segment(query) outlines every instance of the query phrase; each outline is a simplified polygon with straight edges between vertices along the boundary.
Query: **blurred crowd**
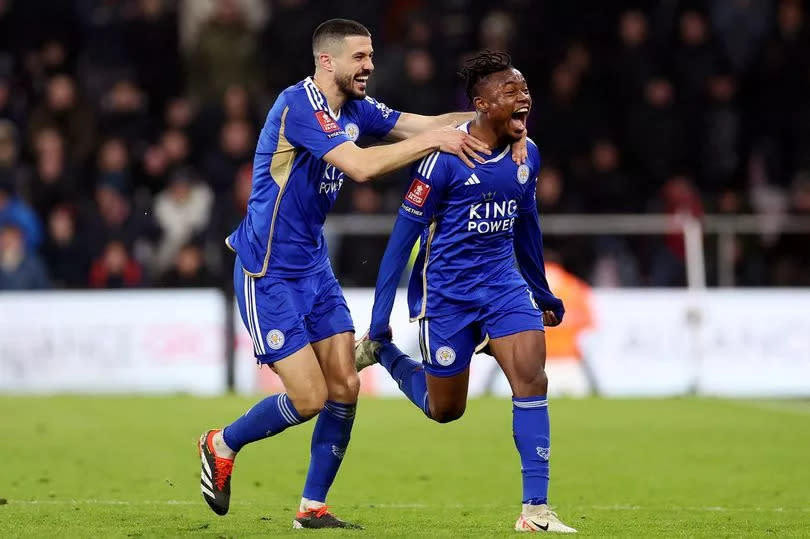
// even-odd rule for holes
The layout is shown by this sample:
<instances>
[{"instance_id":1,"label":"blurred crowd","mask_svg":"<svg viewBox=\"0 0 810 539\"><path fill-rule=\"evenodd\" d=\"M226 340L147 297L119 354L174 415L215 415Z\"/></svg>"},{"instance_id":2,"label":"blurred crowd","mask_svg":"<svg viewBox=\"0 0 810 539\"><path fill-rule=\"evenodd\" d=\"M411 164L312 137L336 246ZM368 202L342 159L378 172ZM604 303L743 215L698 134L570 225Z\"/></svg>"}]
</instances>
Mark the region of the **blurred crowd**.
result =
<instances>
[{"instance_id":1,"label":"blurred crowd","mask_svg":"<svg viewBox=\"0 0 810 539\"><path fill-rule=\"evenodd\" d=\"M509 52L529 82L535 102L528 126L544 157L537 199L542 213L686 213L690 215L756 213L763 216L810 215L810 26L807 3L800 0L663 0L659 1L539 0L399 0L360 2L345 0L0 0L0 289L229 286L232 258L222 240L241 220L250 191L252 153L268 107L280 90L313 72L310 35L319 21L336 16L358 19L372 29L377 61L371 94L395 109L426 114L470 109L456 73L462 59L483 48ZM548 236L546 242L573 272L596 285L668 286L684 283L684 253L681 237ZM736 282L742 285L810 285L810 242L807 235L770 234L735 237L732 255ZM386 237L344 235L331 245L336 270L344 285L373 286ZM401 172L370 185L346 184L335 211L358 214L387 214L396 211L408 173ZM711 241L706 244L710 271L716 262Z\"/></svg>"}]
</instances>

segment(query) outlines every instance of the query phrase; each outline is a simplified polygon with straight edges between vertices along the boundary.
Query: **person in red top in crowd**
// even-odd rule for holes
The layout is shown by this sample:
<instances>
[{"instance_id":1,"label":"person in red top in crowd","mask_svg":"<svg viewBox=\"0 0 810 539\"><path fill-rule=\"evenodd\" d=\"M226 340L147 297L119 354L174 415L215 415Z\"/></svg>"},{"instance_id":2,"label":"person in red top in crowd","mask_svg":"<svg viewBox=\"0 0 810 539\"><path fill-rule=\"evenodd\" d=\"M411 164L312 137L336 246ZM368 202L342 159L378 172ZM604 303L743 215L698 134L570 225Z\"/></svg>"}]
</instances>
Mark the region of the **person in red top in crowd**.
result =
<instances>
[{"instance_id":1,"label":"person in red top in crowd","mask_svg":"<svg viewBox=\"0 0 810 539\"><path fill-rule=\"evenodd\" d=\"M92 288L123 288L136 287L142 285L143 272L138 263L130 256L124 243L119 240L111 240L105 247L102 255L91 264L89 283Z\"/></svg>"}]
</instances>

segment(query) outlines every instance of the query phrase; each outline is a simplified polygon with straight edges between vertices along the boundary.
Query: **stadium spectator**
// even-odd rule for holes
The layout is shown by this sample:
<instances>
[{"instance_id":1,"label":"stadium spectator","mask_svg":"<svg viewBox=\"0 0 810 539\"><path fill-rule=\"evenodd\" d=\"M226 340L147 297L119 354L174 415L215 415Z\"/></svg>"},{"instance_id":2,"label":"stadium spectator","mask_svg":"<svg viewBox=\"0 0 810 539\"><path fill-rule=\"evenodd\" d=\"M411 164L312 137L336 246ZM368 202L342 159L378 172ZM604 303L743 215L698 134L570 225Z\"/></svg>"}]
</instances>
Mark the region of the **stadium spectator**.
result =
<instances>
[{"instance_id":1,"label":"stadium spectator","mask_svg":"<svg viewBox=\"0 0 810 539\"><path fill-rule=\"evenodd\" d=\"M235 84L242 85L254 91L259 89L261 71L258 67L258 41L256 33L245 21L245 16L237 0L218 0L212 17L201 28L189 60L189 88L193 96L201 102L210 102L218 99L229 85Z\"/></svg>"},{"instance_id":2,"label":"stadium spectator","mask_svg":"<svg viewBox=\"0 0 810 539\"><path fill-rule=\"evenodd\" d=\"M179 45L179 34L177 22L177 13L172 2L165 0L137 0L137 12L126 28L126 40L135 77L139 85L147 93L149 110L154 114L162 110L166 102L170 97L178 95L182 88L182 68Z\"/></svg>"},{"instance_id":3,"label":"stadium spectator","mask_svg":"<svg viewBox=\"0 0 810 539\"><path fill-rule=\"evenodd\" d=\"M30 184L27 188L28 197L33 207L41 219L46 219L53 207L58 204L75 200L78 195L76 191L77 187L73 170L69 167L65 153L64 140L57 130L49 127L38 132L35 143L36 162Z\"/></svg>"},{"instance_id":4,"label":"stadium spectator","mask_svg":"<svg viewBox=\"0 0 810 539\"><path fill-rule=\"evenodd\" d=\"M682 116L676 106L673 86L667 79L656 77L646 83L644 91L644 100L630 108L625 120L624 140L628 156L641 174L648 179L639 187L648 196L654 193L654 189L661 184L674 169L684 164L684 151L687 138ZM652 193L648 187L653 187Z\"/></svg>"},{"instance_id":5,"label":"stadium spectator","mask_svg":"<svg viewBox=\"0 0 810 539\"><path fill-rule=\"evenodd\" d=\"M0 290L32 290L49 288L50 284L45 267L36 253L26 247L23 229L13 221L0 219Z\"/></svg>"},{"instance_id":6,"label":"stadium spectator","mask_svg":"<svg viewBox=\"0 0 810 539\"><path fill-rule=\"evenodd\" d=\"M209 153L203 168L206 172L206 180L217 195L223 194L229 189L239 167L245 163L253 162L254 139L253 130L245 120L232 120L225 123L220 131L218 147Z\"/></svg>"},{"instance_id":7,"label":"stadium spectator","mask_svg":"<svg viewBox=\"0 0 810 539\"><path fill-rule=\"evenodd\" d=\"M33 209L23 200L16 195L16 191L12 185L4 182L0 182L0 222L5 223L13 223L20 231L25 244L26 250L32 253L37 250L42 241L42 229L40 221Z\"/></svg>"},{"instance_id":8,"label":"stadium spectator","mask_svg":"<svg viewBox=\"0 0 810 539\"><path fill-rule=\"evenodd\" d=\"M123 139L129 148L136 149L142 149L152 134L152 122L148 113L146 99L141 89L128 79L122 79L115 82L108 92L102 98L99 117L100 135L104 137L113 137Z\"/></svg>"},{"instance_id":9,"label":"stadium spectator","mask_svg":"<svg viewBox=\"0 0 810 539\"><path fill-rule=\"evenodd\" d=\"M248 201L251 193L253 168L252 163L245 163L240 167L235 176L232 188L223 196L217 196L213 207L211 220L206 241L206 249L208 265L226 286L230 286L232 279L233 252L225 244L225 239L239 224L246 214Z\"/></svg>"},{"instance_id":10,"label":"stadium spectator","mask_svg":"<svg viewBox=\"0 0 810 539\"><path fill-rule=\"evenodd\" d=\"M199 180L195 172L185 167L173 173L168 186L155 197L155 219L162 231L162 238L158 244L153 265L158 273L163 273L171 266L178 252L193 236L204 232L210 218L214 195L210 188Z\"/></svg>"},{"instance_id":11,"label":"stadium spectator","mask_svg":"<svg viewBox=\"0 0 810 539\"><path fill-rule=\"evenodd\" d=\"M67 75L61 74L52 77L47 84L45 101L35 108L31 114L28 125L28 138L32 146L38 132L47 127L53 127L59 131L66 143L68 157L71 163L78 166L84 165L92 153L94 148L96 133L96 124L94 115L91 109L79 100L74 79Z\"/></svg>"},{"instance_id":12,"label":"stadium spectator","mask_svg":"<svg viewBox=\"0 0 810 539\"><path fill-rule=\"evenodd\" d=\"M22 189L25 183L27 174L19 163L20 151L18 140L18 131L14 124L9 120L0 119L0 183L5 183L13 189L18 190Z\"/></svg>"},{"instance_id":13,"label":"stadium spectator","mask_svg":"<svg viewBox=\"0 0 810 539\"><path fill-rule=\"evenodd\" d=\"M204 263L204 256L201 247L195 243L188 243L180 248L176 254L172 266L163 276L161 280L161 286L173 288L188 288L211 287L216 286L216 280L208 270Z\"/></svg>"},{"instance_id":14,"label":"stadium spectator","mask_svg":"<svg viewBox=\"0 0 810 539\"><path fill-rule=\"evenodd\" d=\"M91 266L89 280L90 286L94 288L127 288L136 287L142 284L143 273L141 267L130 255L123 241L113 239L104 246L101 256L94 260Z\"/></svg>"},{"instance_id":15,"label":"stadium spectator","mask_svg":"<svg viewBox=\"0 0 810 539\"><path fill-rule=\"evenodd\" d=\"M90 262L90 255L87 246L79 234L74 209L66 205L60 205L53 208L48 215L48 233L43 249L43 258L49 270L53 285L60 288L83 288L87 286Z\"/></svg>"}]
</instances>

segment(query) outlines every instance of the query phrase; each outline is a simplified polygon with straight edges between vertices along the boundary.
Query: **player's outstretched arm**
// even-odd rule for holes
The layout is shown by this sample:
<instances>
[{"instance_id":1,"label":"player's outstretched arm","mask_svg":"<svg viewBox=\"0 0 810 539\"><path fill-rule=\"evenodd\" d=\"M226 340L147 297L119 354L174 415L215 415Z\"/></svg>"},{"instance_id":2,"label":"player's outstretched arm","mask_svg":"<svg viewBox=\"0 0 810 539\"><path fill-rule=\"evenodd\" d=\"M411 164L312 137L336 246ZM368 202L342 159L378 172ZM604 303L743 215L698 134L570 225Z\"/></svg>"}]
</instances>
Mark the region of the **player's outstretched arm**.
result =
<instances>
[{"instance_id":1,"label":"player's outstretched arm","mask_svg":"<svg viewBox=\"0 0 810 539\"><path fill-rule=\"evenodd\" d=\"M427 116L418 114L402 112L395 125L387 135L385 140L397 141L404 140L429 130L438 128L452 124L457 126L469 121L473 120L475 116L475 112L455 112L432 116Z\"/></svg>"},{"instance_id":2,"label":"player's outstretched arm","mask_svg":"<svg viewBox=\"0 0 810 539\"><path fill-rule=\"evenodd\" d=\"M390 145L361 148L351 142L342 143L324 155L323 159L344 172L357 182L365 182L398 169L437 150L458 155L471 167L475 168L469 157L477 156L476 151L489 151L482 142L465 132L458 130L453 126L447 126L440 129L429 130L407 139Z\"/></svg>"},{"instance_id":3,"label":"player's outstretched arm","mask_svg":"<svg viewBox=\"0 0 810 539\"><path fill-rule=\"evenodd\" d=\"M423 223L400 215L397 219L387 245L380 267L376 284L369 337L374 340L383 340L391 338L389 326L389 321L395 298L398 283L407 263L414 244L425 226Z\"/></svg>"},{"instance_id":4,"label":"player's outstretched arm","mask_svg":"<svg viewBox=\"0 0 810 539\"><path fill-rule=\"evenodd\" d=\"M455 112L432 116L427 116L403 112L392 129L385 138L394 141L404 140L425 131L452 124L456 126L475 119L475 112ZM527 138L525 134L522 139L514 143L512 147L512 159L518 164L523 164L528 157ZM476 161L483 162L481 158L476 156Z\"/></svg>"},{"instance_id":5,"label":"player's outstretched arm","mask_svg":"<svg viewBox=\"0 0 810 539\"><path fill-rule=\"evenodd\" d=\"M546 325L552 326L561 323L565 311L562 300L552 294L545 273L543 250L542 233L539 222L539 217L536 204L529 209L520 213L514 227L514 245L517 261L523 275L533 294L538 305L542 311L552 311L556 319L554 324L547 320Z\"/></svg>"}]
</instances>

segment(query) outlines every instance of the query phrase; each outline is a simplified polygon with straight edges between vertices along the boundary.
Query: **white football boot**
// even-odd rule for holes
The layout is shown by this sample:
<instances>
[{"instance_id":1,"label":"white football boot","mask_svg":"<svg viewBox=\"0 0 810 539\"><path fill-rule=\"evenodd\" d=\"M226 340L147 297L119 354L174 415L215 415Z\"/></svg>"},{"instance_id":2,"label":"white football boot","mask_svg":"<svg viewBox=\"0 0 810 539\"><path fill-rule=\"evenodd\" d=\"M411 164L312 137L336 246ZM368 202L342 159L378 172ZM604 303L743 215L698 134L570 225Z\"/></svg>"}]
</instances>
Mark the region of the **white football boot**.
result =
<instances>
[{"instance_id":1,"label":"white football boot","mask_svg":"<svg viewBox=\"0 0 810 539\"><path fill-rule=\"evenodd\" d=\"M376 363L378 363L378 353L382 343L370 339L367 331L360 339L355 342L355 361L356 369L359 373L363 369Z\"/></svg>"},{"instance_id":2,"label":"white football boot","mask_svg":"<svg viewBox=\"0 0 810 539\"><path fill-rule=\"evenodd\" d=\"M523 504L523 510L515 525L515 530L519 532L543 532L566 533L576 533L577 530L562 523L555 512L546 504L536 505Z\"/></svg>"}]
</instances>

